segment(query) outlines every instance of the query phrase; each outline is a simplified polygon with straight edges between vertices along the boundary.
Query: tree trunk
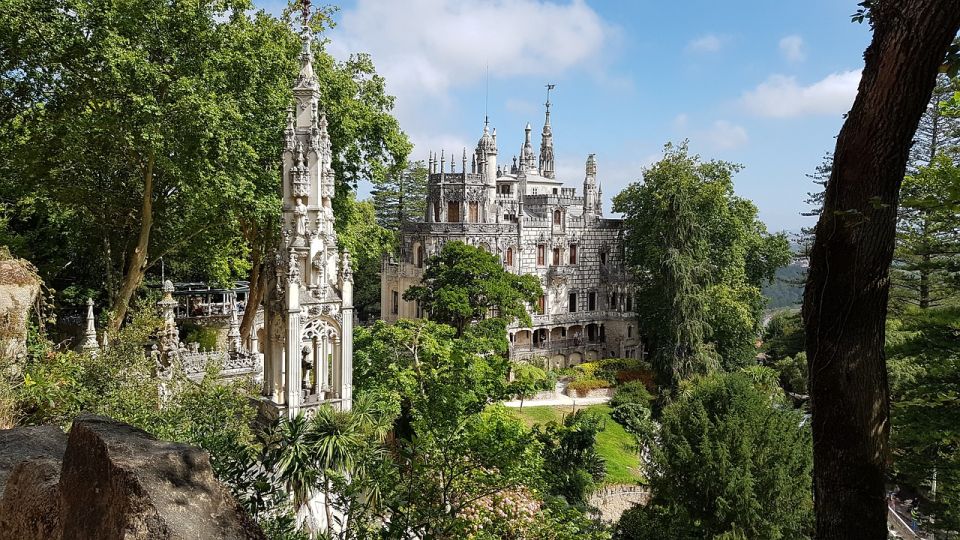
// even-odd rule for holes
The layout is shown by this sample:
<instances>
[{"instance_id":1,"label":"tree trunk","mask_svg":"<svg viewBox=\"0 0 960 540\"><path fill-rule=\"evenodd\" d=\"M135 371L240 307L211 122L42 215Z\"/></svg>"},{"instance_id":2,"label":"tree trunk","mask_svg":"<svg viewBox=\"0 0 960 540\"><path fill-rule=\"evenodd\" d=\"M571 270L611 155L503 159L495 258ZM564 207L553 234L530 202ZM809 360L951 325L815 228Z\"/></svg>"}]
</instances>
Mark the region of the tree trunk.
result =
<instances>
[{"instance_id":1,"label":"tree trunk","mask_svg":"<svg viewBox=\"0 0 960 540\"><path fill-rule=\"evenodd\" d=\"M151 151L144 169L144 183L141 214L141 225L136 247L130 255L120 288L113 306L110 326L113 331L119 330L128 310L129 303L136 289L142 281L146 268L148 250L153 221L153 194L155 155Z\"/></svg>"},{"instance_id":2,"label":"tree trunk","mask_svg":"<svg viewBox=\"0 0 960 540\"><path fill-rule=\"evenodd\" d=\"M249 292L243 316L240 325L241 341L246 342L250 336L257 312L259 306L263 298L265 290L265 277L263 274L263 250L255 245L251 257L252 266L250 271Z\"/></svg>"},{"instance_id":3,"label":"tree trunk","mask_svg":"<svg viewBox=\"0 0 960 540\"><path fill-rule=\"evenodd\" d=\"M813 478L817 539L886 539L885 469L888 457L889 398L883 346L889 284L888 274L893 255L898 196L913 136L932 91L940 64L960 24L960 0L875 0L872 7L873 40L865 54L865 66L856 99L838 137L833 166L813 246L803 308L806 332L814 448Z\"/></svg>"}]
</instances>

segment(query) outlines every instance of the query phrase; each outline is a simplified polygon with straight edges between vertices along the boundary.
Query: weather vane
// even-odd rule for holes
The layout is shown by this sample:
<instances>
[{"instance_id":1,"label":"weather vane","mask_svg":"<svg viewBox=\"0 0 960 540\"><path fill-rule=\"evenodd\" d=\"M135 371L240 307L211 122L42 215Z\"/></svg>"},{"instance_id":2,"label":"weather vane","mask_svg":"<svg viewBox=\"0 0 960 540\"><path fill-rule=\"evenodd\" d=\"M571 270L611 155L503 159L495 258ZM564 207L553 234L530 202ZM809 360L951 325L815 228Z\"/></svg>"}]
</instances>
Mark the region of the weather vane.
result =
<instances>
[{"instance_id":1,"label":"weather vane","mask_svg":"<svg viewBox=\"0 0 960 540\"><path fill-rule=\"evenodd\" d=\"M549 99L550 91L556 87L556 84L546 84L547 92L547 106L549 106Z\"/></svg>"}]
</instances>

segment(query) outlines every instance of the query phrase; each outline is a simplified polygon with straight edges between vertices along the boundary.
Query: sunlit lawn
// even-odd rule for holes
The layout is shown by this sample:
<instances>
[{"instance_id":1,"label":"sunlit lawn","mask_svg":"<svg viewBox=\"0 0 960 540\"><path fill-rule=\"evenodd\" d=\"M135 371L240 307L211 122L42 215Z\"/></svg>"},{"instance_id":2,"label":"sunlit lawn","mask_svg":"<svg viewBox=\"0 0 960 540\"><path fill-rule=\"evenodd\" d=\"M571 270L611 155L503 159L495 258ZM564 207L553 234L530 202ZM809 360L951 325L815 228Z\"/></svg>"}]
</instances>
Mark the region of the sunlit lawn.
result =
<instances>
[{"instance_id":1,"label":"sunlit lawn","mask_svg":"<svg viewBox=\"0 0 960 540\"><path fill-rule=\"evenodd\" d=\"M583 408L600 415L604 418L604 430L597 435L597 451L606 462L607 475L604 484L630 484L645 481L639 469L640 464L633 436L625 431L622 426L610 418L611 408L606 405L590 405ZM569 406L545 407L525 407L521 410L514 408L509 410L529 426L555 421L559 422L563 415L571 413L574 408Z\"/></svg>"}]
</instances>

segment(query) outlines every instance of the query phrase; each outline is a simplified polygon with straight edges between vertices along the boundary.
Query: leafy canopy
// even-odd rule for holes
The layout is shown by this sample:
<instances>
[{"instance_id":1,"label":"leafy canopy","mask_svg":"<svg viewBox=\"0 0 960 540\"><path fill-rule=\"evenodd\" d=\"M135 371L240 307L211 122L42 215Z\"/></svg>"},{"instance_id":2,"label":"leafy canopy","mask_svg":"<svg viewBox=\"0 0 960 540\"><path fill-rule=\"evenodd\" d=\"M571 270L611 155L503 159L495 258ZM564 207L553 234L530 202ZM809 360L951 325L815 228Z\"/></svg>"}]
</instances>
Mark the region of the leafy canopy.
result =
<instances>
[{"instance_id":1,"label":"leafy canopy","mask_svg":"<svg viewBox=\"0 0 960 540\"><path fill-rule=\"evenodd\" d=\"M534 303L543 291L538 278L531 275L519 276L506 271L494 255L475 247L457 241L445 244L438 254L427 259L428 266L420 285L411 286L402 297L409 301L417 301L433 320L447 324L456 329L458 336L462 335L469 324L493 316L510 323L515 319L528 326L531 322L526 305Z\"/></svg>"}]
</instances>

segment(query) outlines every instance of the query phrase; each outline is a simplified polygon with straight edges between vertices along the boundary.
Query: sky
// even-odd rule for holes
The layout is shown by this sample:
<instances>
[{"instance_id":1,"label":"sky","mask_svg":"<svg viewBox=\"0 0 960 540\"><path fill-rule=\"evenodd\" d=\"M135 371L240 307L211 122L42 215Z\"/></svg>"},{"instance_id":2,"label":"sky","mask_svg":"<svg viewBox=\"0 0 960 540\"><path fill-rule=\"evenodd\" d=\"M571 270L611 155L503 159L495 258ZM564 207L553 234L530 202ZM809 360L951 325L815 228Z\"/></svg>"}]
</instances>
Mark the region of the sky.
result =
<instances>
[{"instance_id":1,"label":"sky","mask_svg":"<svg viewBox=\"0 0 960 540\"><path fill-rule=\"evenodd\" d=\"M506 163L520 150L527 121L533 126L534 147L538 149L547 83L555 84L550 100L558 178L581 191L587 154L596 153L607 213L612 196L642 176L644 168L660 158L664 143L689 139L691 150L705 159L723 159L745 166L734 178L736 194L753 200L770 231L796 230L810 222L799 214L813 185L807 176L835 146L835 138L854 99L870 34L867 25L850 23L855 0L807 0L799 2L687 0L682 2L561 0L357 0L341 2L326 48L338 59L360 52L369 53L396 101L394 114L415 145L411 160L427 159L428 151L471 152L481 135L485 112L498 133L499 162ZM276 14L282 9L284 0L259 0L259 5ZM360 185L361 196L370 189Z\"/></svg>"}]
</instances>

